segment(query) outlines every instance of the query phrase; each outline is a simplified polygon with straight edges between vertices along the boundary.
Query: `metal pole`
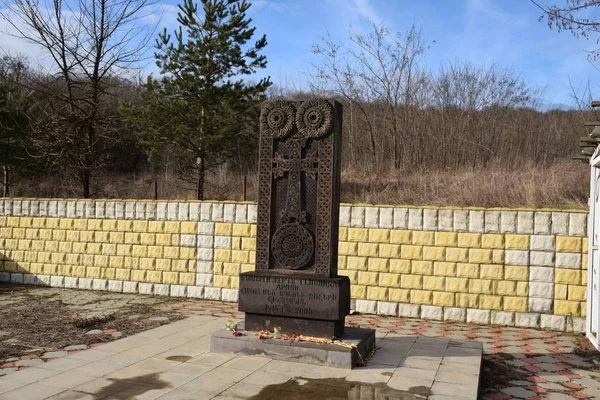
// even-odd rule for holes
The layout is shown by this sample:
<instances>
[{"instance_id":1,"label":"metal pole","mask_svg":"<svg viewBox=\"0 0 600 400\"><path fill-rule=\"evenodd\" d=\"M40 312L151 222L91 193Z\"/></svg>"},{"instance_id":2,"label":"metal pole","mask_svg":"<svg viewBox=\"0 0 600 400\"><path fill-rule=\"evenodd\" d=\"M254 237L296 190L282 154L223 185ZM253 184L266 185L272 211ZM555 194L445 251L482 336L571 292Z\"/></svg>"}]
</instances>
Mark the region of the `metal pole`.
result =
<instances>
[{"instance_id":1,"label":"metal pole","mask_svg":"<svg viewBox=\"0 0 600 400\"><path fill-rule=\"evenodd\" d=\"M243 175L242 187L243 197L243 201L246 201L247 199L247 176L245 175Z\"/></svg>"}]
</instances>

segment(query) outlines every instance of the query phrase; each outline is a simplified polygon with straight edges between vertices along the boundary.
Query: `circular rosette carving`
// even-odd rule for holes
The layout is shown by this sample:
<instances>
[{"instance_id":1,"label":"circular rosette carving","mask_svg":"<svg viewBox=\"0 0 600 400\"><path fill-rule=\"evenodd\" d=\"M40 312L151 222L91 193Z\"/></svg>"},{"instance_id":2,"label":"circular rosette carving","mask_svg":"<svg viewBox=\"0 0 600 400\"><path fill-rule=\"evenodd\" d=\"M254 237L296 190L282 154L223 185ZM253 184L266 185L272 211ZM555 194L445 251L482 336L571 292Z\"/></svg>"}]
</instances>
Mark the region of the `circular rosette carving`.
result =
<instances>
[{"instance_id":1,"label":"circular rosette carving","mask_svg":"<svg viewBox=\"0 0 600 400\"><path fill-rule=\"evenodd\" d=\"M333 107L330 102L323 100L306 100L298 108L296 114L296 124L302 136L306 138L317 138L322 136L329 132L332 127L333 119Z\"/></svg>"},{"instance_id":2,"label":"circular rosette carving","mask_svg":"<svg viewBox=\"0 0 600 400\"><path fill-rule=\"evenodd\" d=\"M260 117L260 129L263 134L274 139L278 139L286 137L292 130L294 122L294 109L291 104L281 100L263 102Z\"/></svg>"},{"instance_id":3,"label":"circular rosette carving","mask_svg":"<svg viewBox=\"0 0 600 400\"><path fill-rule=\"evenodd\" d=\"M274 258L286 268L291 269L299 269L305 266L312 258L314 250L313 243L313 239L309 231L302 226L296 223L282 225L274 234L272 240L272 251Z\"/></svg>"}]
</instances>

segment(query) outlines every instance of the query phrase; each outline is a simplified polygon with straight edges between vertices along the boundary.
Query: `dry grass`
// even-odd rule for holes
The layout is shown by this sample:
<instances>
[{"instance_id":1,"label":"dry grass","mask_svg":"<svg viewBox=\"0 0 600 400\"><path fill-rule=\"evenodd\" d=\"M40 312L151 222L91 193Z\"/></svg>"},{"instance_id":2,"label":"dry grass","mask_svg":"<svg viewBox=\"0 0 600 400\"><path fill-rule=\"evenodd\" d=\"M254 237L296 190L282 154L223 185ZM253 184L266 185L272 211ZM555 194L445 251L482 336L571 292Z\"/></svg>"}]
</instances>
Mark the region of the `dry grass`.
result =
<instances>
[{"instance_id":1,"label":"dry grass","mask_svg":"<svg viewBox=\"0 0 600 400\"><path fill-rule=\"evenodd\" d=\"M533 165L518 169L508 169L500 167L472 170L431 171L407 173L386 173L372 174L355 170L345 170L342 175L342 201L348 203L453 206L552 208L586 208L589 194L589 168L583 164L570 161L562 161L545 166ZM154 192L154 180L158 181L159 199L194 199L193 187L169 175L150 173L136 176L123 174L97 177L95 198L152 199ZM28 197L78 197L75 185L71 185L68 180L50 177L23 183L16 195ZM242 200L242 175L224 172L210 173L207 180L207 199L218 200ZM247 177L247 200L256 201L257 175L253 174Z\"/></svg>"}]
</instances>

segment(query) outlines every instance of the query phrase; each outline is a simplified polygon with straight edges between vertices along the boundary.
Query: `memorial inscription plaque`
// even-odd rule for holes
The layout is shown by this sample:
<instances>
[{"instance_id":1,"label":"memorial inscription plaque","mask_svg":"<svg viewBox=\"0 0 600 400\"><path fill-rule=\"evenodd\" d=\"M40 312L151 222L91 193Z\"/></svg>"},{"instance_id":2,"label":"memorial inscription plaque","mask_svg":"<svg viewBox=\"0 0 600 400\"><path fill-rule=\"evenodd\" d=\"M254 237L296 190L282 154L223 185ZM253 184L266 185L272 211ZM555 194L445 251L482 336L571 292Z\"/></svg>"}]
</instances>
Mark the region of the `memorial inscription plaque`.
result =
<instances>
[{"instance_id":1,"label":"memorial inscription plaque","mask_svg":"<svg viewBox=\"0 0 600 400\"><path fill-rule=\"evenodd\" d=\"M269 329L277 325L284 331L314 336L339 337L343 334L345 318L350 309L350 283L348 278L337 274L342 105L334 100L313 99L302 101L271 101L263 103L260 118L259 188L257 226L256 264L255 271L240 274L239 309L245 312L245 328L252 330Z\"/></svg>"}]
</instances>

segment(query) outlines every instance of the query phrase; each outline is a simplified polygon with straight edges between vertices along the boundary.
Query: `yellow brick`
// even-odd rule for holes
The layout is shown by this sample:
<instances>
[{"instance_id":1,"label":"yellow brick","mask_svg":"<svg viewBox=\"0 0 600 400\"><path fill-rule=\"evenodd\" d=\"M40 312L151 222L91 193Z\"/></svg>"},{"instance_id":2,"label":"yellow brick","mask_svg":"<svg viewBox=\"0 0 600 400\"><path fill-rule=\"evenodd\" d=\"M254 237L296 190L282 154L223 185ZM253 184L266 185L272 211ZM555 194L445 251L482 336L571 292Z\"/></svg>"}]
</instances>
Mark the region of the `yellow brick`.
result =
<instances>
[{"instance_id":1,"label":"yellow brick","mask_svg":"<svg viewBox=\"0 0 600 400\"><path fill-rule=\"evenodd\" d=\"M443 247L434 247L427 246L423 247L423 260L444 261L445 259L445 248Z\"/></svg>"},{"instance_id":2,"label":"yellow brick","mask_svg":"<svg viewBox=\"0 0 600 400\"><path fill-rule=\"evenodd\" d=\"M479 299L479 305L480 309L493 310L502 310L503 300L502 296L486 295L481 295Z\"/></svg>"},{"instance_id":3,"label":"yellow brick","mask_svg":"<svg viewBox=\"0 0 600 400\"><path fill-rule=\"evenodd\" d=\"M504 269L504 279L511 280L529 281L529 272L527 266L511 266L507 265Z\"/></svg>"},{"instance_id":4,"label":"yellow brick","mask_svg":"<svg viewBox=\"0 0 600 400\"><path fill-rule=\"evenodd\" d=\"M123 268L124 266L124 257L122 256L113 256L109 257L109 266L113 268Z\"/></svg>"},{"instance_id":5,"label":"yellow brick","mask_svg":"<svg viewBox=\"0 0 600 400\"><path fill-rule=\"evenodd\" d=\"M101 278L101 269L98 267L88 267L86 270L86 277L89 278Z\"/></svg>"},{"instance_id":6,"label":"yellow brick","mask_svg":"<svg viewBox=\"0 0 600 400\"><path fill-rule=\"evenodd\" d=\"M122 232L110 232L109 237L109 242L112 243L124 243L124 233Z\"/></svg>"},{"instance_id":7,"label":"yellow brick","mask_svg":"<svg viewBox=\"0 0 600 400\"><path fill-rule=\"evenodd\" d=\"M468 248L446 248L446 261L457 262L468 262Z\"/></svg>"},{"instance_id":8,"label":"yellow brick","mask_svg":"<svg viewBox=\"0 0 600 400\"><path fill-rule=\"evenodd\" d=\"M179 248L180 255L179 256L181 259L188 260L196 259L196 249L194 248L187 248L181 247L183 248Z\"/></svg>"},{"instance_id":9,"label":"yellow brick","mask_svg":"<svg viewBox=\"0 0 600 400\"><path fill-rule=\"evenodd\" d=\"M388 299L388 289L384 287L372 286L368 286L367 289L367 298L368 300L372 300L387 301Z\"/></svg>"},{"instance_id":10,"label":"yellow brick","mask_svg":"<svg viewBox=\"0 0 600 400\"><path fill-rule=\"evenodd\" d=\"M53 230L52 233L52 239L55 241L62 241L66 240L66 230ZM17 229L13 229L13 238L17 239L22 236L23 238L24 236L25 235L15 234L15 233L20 231Z\"/></svg>"},{"instance_id":11,"label":"yellow brick","mask_svg":"<svg viewBox=\"0 0 600 400\"><path fill-rule=\"evenodd\" d=\"M7 226L12 227L16 227L20 226L20 218L18 217L8 217L7 220Z\"/></svg>"},{"instance_id":12,"label":"yellow brick","mask_svg":"<svg viewBox=\"0 0 600 400\"><path fill-rule=\"evenodd\" d=\"M181 222L171 221L169 221L164 223L164 232L167 233L180 233L181 229Z\"/></svg>"},{"instance_id":13,"label":"yellow brick","mask_svg":"<svg viewBox=\"0 0 600 400\"><path fill-rule=\"evenodd\" d=\"M555 268L555 283L567 284L574 285L578 285L581 281L581 271L579 270L566 269L560 268Z\"/></svg>"},{"instance_id":14,"label":"yellow brick","mask_svg":"<svg viewBox=\"0 0 600 400\"><path fill-rule=\"evenodd\" d=\"M347 259L347 268L350 270L361 270L366 271L367 269L367 258L365 257L360 257L348 256Z\"/></svg>"},{"instance_id":15,"label":"yellow brick","mask_svg":"<svg viewBox=\"0 0 600 400\"><path fill-rule=\"evenodd\" d=\"M466 278L459 278L449 277L447 278L446 279L446 285L445 290L451 292L461 292L465 293L468 292L468 279Z\"/></svg>"},{"instance_id":16,"label":"yellow brick","mask_svg":"<svg viewBox=\"0 0 600 400\"><path fill-rule=\"evenodd\" d=\"M222 262L214 262L213 264L213 268L214 274L222 274L222 272L224 268L224 263Z\"/></svg>"},{"instance_id":17,"label":"yellow brick","mask_svg":"<svg viewBox=\"0 0 600 400\"><path fill-rule=\"evenodd\" d=\"M86 254L82 255L82 265L87 266L94 266L95 258L95 256L90 254Z\"/></svg>"},{"instance_id":18,"label":"yellow brick","mask_svg":"<svg viewBox=\"0 0 600 400\"><path fill-rule=\"evenodd\" d=\"M359 272L358 273L358 284L363 285L367 285L376 286L378 282L378 276L379 274L375 272L367 272L361 271Z\"/></svg>"},{"instance_id":19,"label":"yellow brick","mask_svg":"<svg viewBox=\"0 0 600 400\"><path fill-rule=\"evenodd\" d=\"M118 220L117 225L117 230L122 232L126 232L134 230L133 229L133 221L129 220Z\"/></svg>"},{"instance_id":20,"label":"yellow brick","mask_svg":"<svg viewBox=\"0 0 600 400\"><path fill-rule=\"evenodd\" d=\"M481 247L481 234L477 233L458 233L458 246L460 247L473 248L477 248Z\"/></svg>"},{"instance_id":21,"label":"yellow brick","mask_svg":"<svg viewBox=\"0 0 600 400\"><path fill-rule=\"evenodd\" d=\"M411 239L411 235L412 231L404 230L392 230L391 232L390 239L391 243L396 244L409 244L412 242Z\"/></svg>"},{"instance_id":22,"label":"yellow brick","mask_svg":"<svg viewBox=\"0 0 600 400\"><path fill-rule=\"evenodd\" d=\"M555 284L554 289L554 298L557 299L565 300L567 299L568 289L568 285L559 284Z\"/></svg>"},{"instance_id":23,"label":"yellow brick","mask_svg":"<svg viewBox=\"0 0 600 400\"><path fill-rule=\"evenodd\" d=\"M400 279L401 275L396 273L380 273L379 276L379 284L380 286L389 287L399 287L400 285Z\"/></svg>"},{"instance_id":24,"label":"yellow brick","mask_svg":"<svg viewBox=\"0 0 600 400\"><path fill-rule=\"evenodd\" d=\"M446 278L444 277L428 276L424 276L423 279L423 288L428 290L432 290L441 291L445 290L445 284Z\"/></svg>"},{"instance_id":25,"label":"yellow brick","mask_svg":"<svg viewBox=\"0 0 600 400\"><path fill-rule=\"evenodd\" d=\"M162 277L162 283L167 284L177 284L179 280L178 277L178 273L176 272L163 272Z\"/></svg>"},{"instance_id":26,"label":"yellow brick","mask_svg":"<svg viewBox=\"0 0 600 400\"><path fill-rule=\"evenodd\" d=\"M71 270L71 275L75 277L85 277L86 272L86 268L82 266L73 266Z\"/></svg>"},{"instance_id":27,"label":"yellow brick","mask_svg":"<svg viewBox=\"0 0 600 400\"><path fill-rule=\"evenodd\" d=\"M580 310L580 302L575 301L559 300L554 300L554 315L563 315L580 316L581 311Z\"/></svg>"},{"instance_id":28,"label":"yellow brick","mask_svg":"<svg viewBox=\"0 0 600 400\"><path fill-rule=\"evenodd\" d=\"M417 245L433 245L434 243L434 232L430 231L414 231L412 235L412 244Z\"/></svg>"},{"instance_id":29,"label":"yellow brick","mask_svg":"<svg viewBox=\"0 0 600 400\"><path fill-rule=\"evenodd\" d=\"M214 279L213 283L214 287L223 288L229 288L231 279L230 276L216 275L215 275L213 279Z\"/></svg>"},{"instance_id":30,"label":"yellow brick","mask_svg":"<svg viewBox=\"0 0 600 400\"><path fill-rule=\"evenodd\" d=\"M63 253L52 253L51 257L51 261L52 263L61 264L65 262L65 254Z\"/></svg>"},{"instance_id":31,"label":"yellow brick","mask_svg":"<svg viewBox=\"0 0 600 400\"><path fill-rule=\"evenodd\" d=\"M400 245L392 244L380 244L379 247L379 254L381 257L390 258L396 258L400 257Z\"/></svg>"},{"instance_id":32,"label":"yellow brick","mask_svg":"<svg viewBox=\"0 0 600 400\"><path fill-rule=\"evenodd\" d=\"M371 271L385 272L389 271L389 260L384 258L369 258L368 261L368 270Z\"/></svg>"},{"instance_id":33,"label":"yellow brick","mask_svg":"<svg viewBox=\"0 0 600 400\"><path fill-rule=\"evenodd\" d=\"M338 247L338 253L341 255L358 255L358 244L355 242L339 242Z\"/></svg>"},{"instance_id":34,"label":"yellow brick","mask_svg":"<svg viewBox=\"0 0 600 400\"><path fill-rule=\"evenodd\" d=\"M102 226L102 230L105 231L113 231L117 229L117 220L104 220Z\"/></svg>"},{"instance_id":35,"label":"yellow brick","mask_svg":"<svg viewBox=\"0 0 600 400\"><path fill-rule=\"evenodd\" d=\"M214 252L214 260L220 262L231 262L231 255L232 251L231 250L221 249L215 249Z\"/></svg>"},{"instance_id":36,"label":"yellow brick","mask_svg":"<svg viewBox=\"0 0 600 400\"><path fill-rule=\"evenodd\" d=\"M133 246L128 244L118 244L116 247L116 254L122 256L132 256ZM74 243L74 252L78 252L76 249L75 245L78 245ZM85 248L85 243L80 245L84 245L84 250ZM79 251L81 253L85 252L85 250L83 251Z\"/></svg>"},{"instance_id":37,"label":"yellow brick","mask_svg":"<svg viewBox=\"0 0 600 400\"><path fill-rule=\"evenodd\" d=\"M116 276L116 269L114 268L103 268L102 271L102 278L107 279L114 280Z\"/></svg>"},{"instance_id":38,"label":"yellow brick","mask_svg":"<svg viewBox=\"0 0 600 400\"><path fill-rule=\"evenodd\" d=\"M137 245L141 244L141 240L140 235L139 233L125 233L125 238L124 243Z\"/></svg>"},{"instance_id":39,"label":"yellow brick","mask_svg":"<svg viewBox=\"0 0 600 400\"><path fill-rule=\"evenodd\" d=\"M104 231L100 232L95 232L94 235L94 241L100 243L108 243L109 241L109 236L110 232Z\"/></svg>"},{"instance_id":40,"label":"yellow brick","mask_svg":"<svg viewBox=\"0 0 600 400\"><path fill-rule=\"evenodd\" d=\"M476 279L471 279L469 282L469 292L472 293L491 294L493 289L492 281L490 280Z\"/></svg>"},{"instance_id":41,"label":"yellow brick","mask_svg":"<svg viewBox=\"0 0 600 400\"><path fill-rule=\"evenodd\" d=\"M139 261L139 267L142 269L149 270L154 269L155 265L155 260L151 258L140 258Z\"/></svg>"},{"instance_id":42,"label":"yellow brick","mask_svg":"<svg viewBox=\"0 0 600 400\"><path fill-rule=\"evenodd\" d=\"M528 289L529 287L528 282L517 282L517 296L528 296Z\"/></svg>"},{"instance_id":43,"label":"yellow brick","mask_svg":"<svg viewBox=\"0 0 600 400\"><path fill-rule=\"evenodd\" d=\"M161 283L162 281L162 276L163 272L161 271L147 271L146 276L146 278L147 282L154 283Z\"/></svg>"},{"instance_id":44,"label":"yellow brick","mask_svg":"<svg viewBox=\"0 0 600 400\"><path fill-rule=\"evenodd\" d=\"M480 278L485 279L495 279L502 280L504 276L504 269L502 265L482 264L480 267Z\"/></svg>"},{"instance_id":45,"label":"yellow brick","mask_svg":"<svg viewBox=\"0 0 600 400\"><path fill-rule=\"evenodd\" d=\"M167 258L172 259L176 259L180 257L180 248L178 247L174 247L170 246L172 247L164 247L164 257Z\"/></svg>"},{"instance_id":46,"label":"yellow brick","mask_svg":"<svg viewBox=\"0 0 600 400\"><path fill-rule=\"evenodd\" d=\"M585 300L586 292L587 288L585 286L581 286L569 285L568 288L568 294L567 298L568 300L577 301L583 301Z\"/></svg>"},{"instance_id":47,"label":"yellow brick","mask_svg":"<svg viewBox=\"0 0 600 400\"><path fill-rule=\"evenodd\" d=\"M412 274L421 275L433 275L434 270L432 261L412 261L411 266L411 272Z\"/></svg>"},{"instance_id":48,"label":"yellow brick","mask_svg":"<svg viewBox=\"0 0 600 400\"><path fill-rule=\"evenodd\" d=\"M106 255L115 255L117 246L116 244L111 244L106 243L102 244L101 254Z\"/></svg>"},{"instance_id":49,"label":"yellow brick","mask_svg":"<svg viewBox=\"0 0 600 400\"><path fill-rule=\"evenodd\" d=\"M369 229L369 242L378 243L389 243L390 241L390 230L388 229Z\"/></svg>"},{"instance_id":50,"label":"yellow brick","mask_svg":"<svg viewBox=\"0 0 600 400\"><path fill-rule=\"evenodd\" d=\"M193 261L189 260L172 260L171 265L171 269L172 271L185 272L192 271L196 268L193 267Z\"/></svg>"},{"instance_id":51,"label":"yellow brick","mask_svg":"<svg viewBox=\"0 0 600 400\"><path fill-rule=\"evenodd\" d=\"M347 256L338 256L338 270L347 270ZM254 252L253 252L254 254L256 253Z\"/></svg>"},{"instance_id":52,"label":"yellow brick","mask_svg":"<svg viewBox=\"0 0 600 400\"><path fill-rule=\"evenodd\" d=\"M586 253L587 254L582 254L581 269L583 270L587 270L588 268L588 254Z\"/></svg>"},{"instance_id":53,"label":"yellow brick","mask_svg":"<svg viewBox=\"0 0 600 400\"><path fill-rule=\"evenodd\" d=\"M469 252L469 262L478 264L491 263L493 260L492 254L492 250L486 249L470 249Z\"/></svg>"},{"instance_id":54,"label":"yellow brick","mask_svg":"<svg viewBox=\"0 0 600 400\"><path fill-rule=\"evenodd\" d=\"M66 238L67 241L72 242L76 242L80 240L80 232L78 231L67 231Z\"/></svg>"},{"instance_id":55,"label":"yellow brick","mask_svg":"<svg viewBox=\"0 0 600 400\"><path fill-rule=\"evenodd\" d=\"M358 243L358 254L359 256L370 257L377 257L379 253L378 250L378 244L366 243Z\"/></svg>"},{"instance_id":56,"label":"yellow brick","mask_svg":"<svg viewBox=\"0 0 600 400\"><path fill-rule=\"evenodd\" d=\"M105 255L95 255L94 258L94 265L97 266L104 267L108 267L109 263L109 257Z\"/></svg>"},{"instance_id":57,"label":"yellow brick","mask_svg":"<svg viewBox=\"0 0 600 400\"><path fill-rule=\"evenodd\" d=\"M505 249L514 250L529 250L529 235L525 235L505 234Z\"/></svg>"},{"instance_id":58,"label":"yellow brick","mask_svg":"<svg viewBox=\"0 0 600 400\"><path fill-rule=\"evenodd\" d=\"M256 239L254 238L242 238L241 243L241 249L246 250L250 250L254 251L256 248Z\"/></svg>"},{"instance_id":59,"label":"yellow brick","mask_svg":"<svg viewBox=\"0 0 600 400\"><path fill-rule=\"evenodd\" d=\"M475 264L465 263L457 263L457 271L456 276L459 277L478 278L480 273L480 269L479 265Z\"/></svg>"},{"instance_id":60,"label":"yellow brick","mask_svg":"<svg viewBox=\"0 0 600 400\"><path fill-rule=\"evenodd\" d=\"M156 259L154 269L162 271L170 271L171 269L171 260L167 259Z\"/></svg>"},{"instance_id":61,"label":"yellow brick","mask_svg":"<svg viewBox=\"0 0 600 400\"><path fill-rule=\"evenodd\" d=\"M346 227L340 227L338 233L338 240L341 241L347 241L348 239L348 228ZM255 226L254 224L253 226Z\"/></svg>"},{"instance_id":62,"label":"yellow brick","mask_svg":"<svg viewBox=\"0 0 600 400\"><path fill-rule=\"evenodd\" d=\"M423 246L403 245L401 247L401 258L405 259L414 260L421 260L423 255Z\"/></svg>"},{"instance_id":63,"label":"yellow brick","mask_svg":"<svg viewBox=\"0 0 600 400\"><path fill-rule=\"evenodd\" d=\"M149 230L149 223L148 221L135 220L133 223L132 228L134 232L139 232L137 233L146 232Z\"/></svg>"},{"instance_id":64,"label":"yellow brick","mask_svg":"<svg viewBox=\"0 0 600 400\"><path fill-rule=\"evenodd\" d=\"M493 250L493 263L498 264L504 264L504 260L505 254L504 250Z\"/></svg>"},{"instance_id":65,"label":"yellow brick","mask_svg":"<svg viewBox=\"0 0 600 400\"><path fill-rule=\"evenodd\" d=\"M116 279L119 280L130 280L131 276L131 270L130 270L126 268L119 268L121 269L116 269L115 274Z\"/></svg>"},{"instance_id":66,"label":"yellow brick","mask_svg":"<svg viewBox=\"0 0 600 400\"><path fill-rule=\"evenodd\" d=\"M197 232L197 223L195 222L181 222L181 226L179 232L174 232L176 233L189 234L196 234Z\"/></svg>"},{"instance_id":67,"label":"yellow brick","mask_svg":"<svg viewBox=\"0 0 600 400\"><path fill-rule=\"evenodd\" d=\"M156 241L156 245L161 246L167 246L171 245L172 240L171 237L173 235L169 234L156 234L155 239Z\"/></svg>"},{"instance_id":68,"label":"yellow brick","mask_svg":"<svg viewBox=\"0 0 600 400\"><path fill-rule=\"evenodd\" d=\"M87 228L87 220L83 219L77 219L74 221L73 228L74 229L80 231L88 229Z\"/></svg>"},{"instance_id":69,"label":"yellow brick","mask_svg":"<svg viewBox=\"0 0 600 400\"><path fill-rule=\"evenodd\" d=\"M582 238L580 237L556 236L556 252L569 252L580 253L582 250Z\"/></svg>"},{"instance_id":70,"label":"yellow brick","mask_svg":"<svg viewBox=\"0 0 600 400\"><path fill-rule=\"evenodd\" d=\"M131 280L137 282L145 282L146 280L146 271L144 270L132 270L131 273Z\"/></svg>"},{"instance_id":71,"label":"yellow brick","mask_svg":"<svg viewBox=\"0 0 600 400\"><path fill-rule=\"evenodd\" d=\"M39 252L44 250L44 241L38 240L33 240L31 246L31 250L35 252ZM77 244L74 244L74 249L79 249L81 248L75 245L79 245L79 243L75 243ZM83 247L83 251L81 251L81 253L85 253L85 243L82 243Z\"/></svg>"},{"instance_id":72,"label":"yellow brick","mask_svg":"<svg viewBox=\"0 0 600 400\"><path fill-rule=\"evenodd\" d=\"M248 251L240 250L233 250L231 253L231 260L232 262L241 263L249 263L250 257L249 258L249 253Z\"/></svg>"},{"instance_id":73,"label":"yellow brick","mask_svg":"<svg viewBox=\"0 0 600 400\"><path fill-rule=\"evenodd\" d=\"M454 293L435 291L434 290L432 300L432 304L438 306L454 306L455 304L455 295Z\"/></svg>"},{"instance_id":74,"label":"yellow brick","mask_svg":"<svg viewBox=\"0 0 600 400\"><path fill-rule=\"evenodd\" d=\"M496 283L496 293L500 295L511 296L516 296L517 294L517 282L515 281L509 281L501 280Z\"/></svg>"},{"instance_id":75,"label":"yellow brick","mask_svg":"<svg viewBox=\"0 0 600 400\"><path fill-rule=\"evenodd\" d=\"M59 227L60 219L58 218L50 218L46 219L46 227L52 229L58 229Z\"/></svg>"},{"instance_id":76,"label":"yellow brick","mask_svg":"<svg viewBox=\"0 0 600 400\"><path fill-rule=\"evenodd\" d=\"M215 235L224 236L232 236L232 226L234 226L230 223L215 223Z\"/></svg>"},{"instance_id":77,"label":"yellow brick","mask_svg":"<svg viewBox=\"0 0 600 400\"><path fill-rule=\"evenodd\" d=\"M494 249L504 249L505 244L504 241L504 235L498 234L483 234L481 239L481 243L483 248Z\"/></svg>"},{"instance_id":78,"label":"yellow brick","mask_svg":"<svg viewBox=\"0 0 600 400\"><path fill-rule=\"evenodd\" d=\"M351 297L355 299L366 299L367 292L367 288L366 286L358 285L352 285L350 289L351 291Z\"/></svg>"},{"instance_id":79,"label":"yellow brick","mask_svg":"<svg viewBox=\"0 0 600 400\"><path fill-rule=\"evenodd\" d=\"M401 288L412 289L421 289L423 286L422 279L423 277L419 275L401 275Z\"/></svg>"},{"instance_id":80,"label":"yellow brick","mask_svg":"<svg viewBox=\"0 0 600 400\"><path fill-rule=\"evenodd\" d=\"M479 304L479 295L473 294L460 293L456 293L456 306L458 307L469 308L478 308Z\"/></svg>"},{"instance_id":81,"label":"yellow brick","mask_svg":"<svg viewBox=\"0 0 600 400\"><path fill-rule=\"evenodd\" d=\"M588 252L589 241L587 237L583 237L585 238L582 238L582 253L587 254Z\"/></svg>"},{"instance_id":82,"label":"yellow brick","mask_svg":"<svg viewBox=\"0 0 600 400\"><path fill-rule=\"evenodd\" d=\"M251 231L250 236L252 237L256 237L256 232L257 228L256 224L252 224L251 227Z\"/></svg>"},{"instance_id":83,"label":"yellow brick","mask_svg":"<svg viewBox=\"0 0 600 400\"><path fill-rule=\"evenodd\" d=\"M162 258L164 253L164 247L158 246L148 246L147 249L147 255L148 257L157 258ZM140 256L145 256L138 253L133 255Z\"/></svg>"},{"instance_id":84,"label":"yellow brick","mask_svg":"<svg viewBox=\"0 0 600 400\"><path fill-rule=\"evenodd\" d=\"M410 295L410 302L413 304L423 304L428 305L432 304L432 291L418 290L411 290Z\"/></svg>"},{"instance_id":85,"label":"yellow brick","mask_svg":"<svg viewBox=\"0 0 600 400\"><path fill-rule=\"evenodd\" d=\"M454 232L435 232L435 245L437 246L448 247L453 247L457 246L458 240L458 234Z\"/></svg>"},{"instance_id":86,"label":"yellow brick","mask_svg":"<svg viewBox=\"0 0 600 400\"><path fill-rule=\"evenodd\" d=\"M62 276L70 276L71 274L71 266L69 265L59 265L58 268L58 274ZM23 267L21 264L21 268L23 269Z\"/></svg>"},{"instance_id":87,"label":"yellow brick","mask_svg":"<svg viewBox=\"0 0 600 400\"><path fill-rule=\"evenodd\" d=\"M585 302L581 302L580 305L580 316L582 317L586 317L587 309L587 303Z\"/></svg>"},{"instance_id":88,"label":"yellow brick","mask_svg":"<svg viewBox=\"0 0 600 400\"><path fill-rule=\"evenodd\" d=\"M456 276L456 263L444 262L435 262L434 265L434 275L439 276Z\"/></svg>"},{"instance_id":89,"label":"yellow brick","mask_svg":"<svg viewBox=\"0 0 600 400\"><path fill-rule=\"evenodd\" d=\"M583 273L581 276L581 284L585 286L587 286L588 280L588 273Z\"/></svg>"},{"instance_id":90,"label":"yellow brick","mask_svg":"<svg viewBox=\"0 0 600 400\"><path fill-rule=\"evenodd\" d=\"M156 234L147 233L144 233L140 234L140 243L144 245L155 245L156 241Z\"/></svg>"},{"instance_id":91,"label":"yellow brick","mask_svg":"<svg viewBox=\"0 0 600 400\"><path fill-rule=\"evenodd\" d=\"M48 229L40 229L39 234L39 238L43 240L50 240L52 239L53 231L54 230ZM12 236L12 230L10 236L11 238ZM92 236L92 241L93 239L93 234Z\"/></svg>"},{"instance_id":92,"label":"yellow brick","mask_svg":"<svg viewBox=\"0 0 600 400\"><path fill-rule=\"evenodd\" d=\"M343 276L347 276L349 278L351 285L358 284L358 271L350 270L341 270L343 271L339 271L339 275ZM380 281L381 283L381 279L380 277Z\"/></svg>"},{"instance_id":93,"label":"yellow brick","mask_svg":"<svg viewBox=\"0 0 600 400\"><path fill-rule=\"evenodd\" d=\"M164 222L162 221L149 221L148 224L148 232L157 233L163 233L164 231Z\"/></svg>"},{"instance_id":94,"label":"yellow brick","mask_svg":"<svg viewBox=\"0 0 600 400\"><path fill-rule=\"evenodd\" d=\"M390 262L389 266L390 272L395 273L410 273L411 271L411 263L409 260L395 259L391 259Z\"/></svg>"},{"instance_id":95,"label":"yellow brick","mask_svg":"<svg viewBox=\"0 0 600 400\"><path fill-rule=\"evenodd\" d=\"M242 237L249 237L250 235L250 225L248 224L233 224L232 234L233 236Z\"/></svg>"},{"instance_id":96,"label":"yellow brick","mask_svg":"<svg viewBox=\"0 0 600 400\"><path fill-rule=\"evenodd\" d=\"M32 227L41 228L45 227L46 225L46 218L33 218L32 225ZM0 221L0 225L2 225L1 220ZM83 220L86 222L87 224L87 220Z\"/></svg>"},{"instance_id":97,"label":"yellow brick","mask_svg":"<svg viewBox=\"0 0 600 400\"><path fill-rule=\"evenodd\" d=\"M72 229L74 224L75 220L71 218L60 218L59 225L61 229Z\"/></svg>"},{"instance_id":98,"label":"yellow brick","mask_svg":"<svg viewBox=\"0 0 600 400\"><path fill-rule=\"evenodd\" d=\"M389 301L407 303L410 301L410 290L405 289L391 288L390 288L388 292Z\"/></svg>"},{"instance_id":99,"label":"yellow brick","mask_svg":"<svg viewBox=\"0 0 600 400\"><path fill-rule=\"evenodd\" d=\"M195 274L193 273L179 273L179 284L184 285L194 285L195 283Z\"/></svg>"}]
</instances>

